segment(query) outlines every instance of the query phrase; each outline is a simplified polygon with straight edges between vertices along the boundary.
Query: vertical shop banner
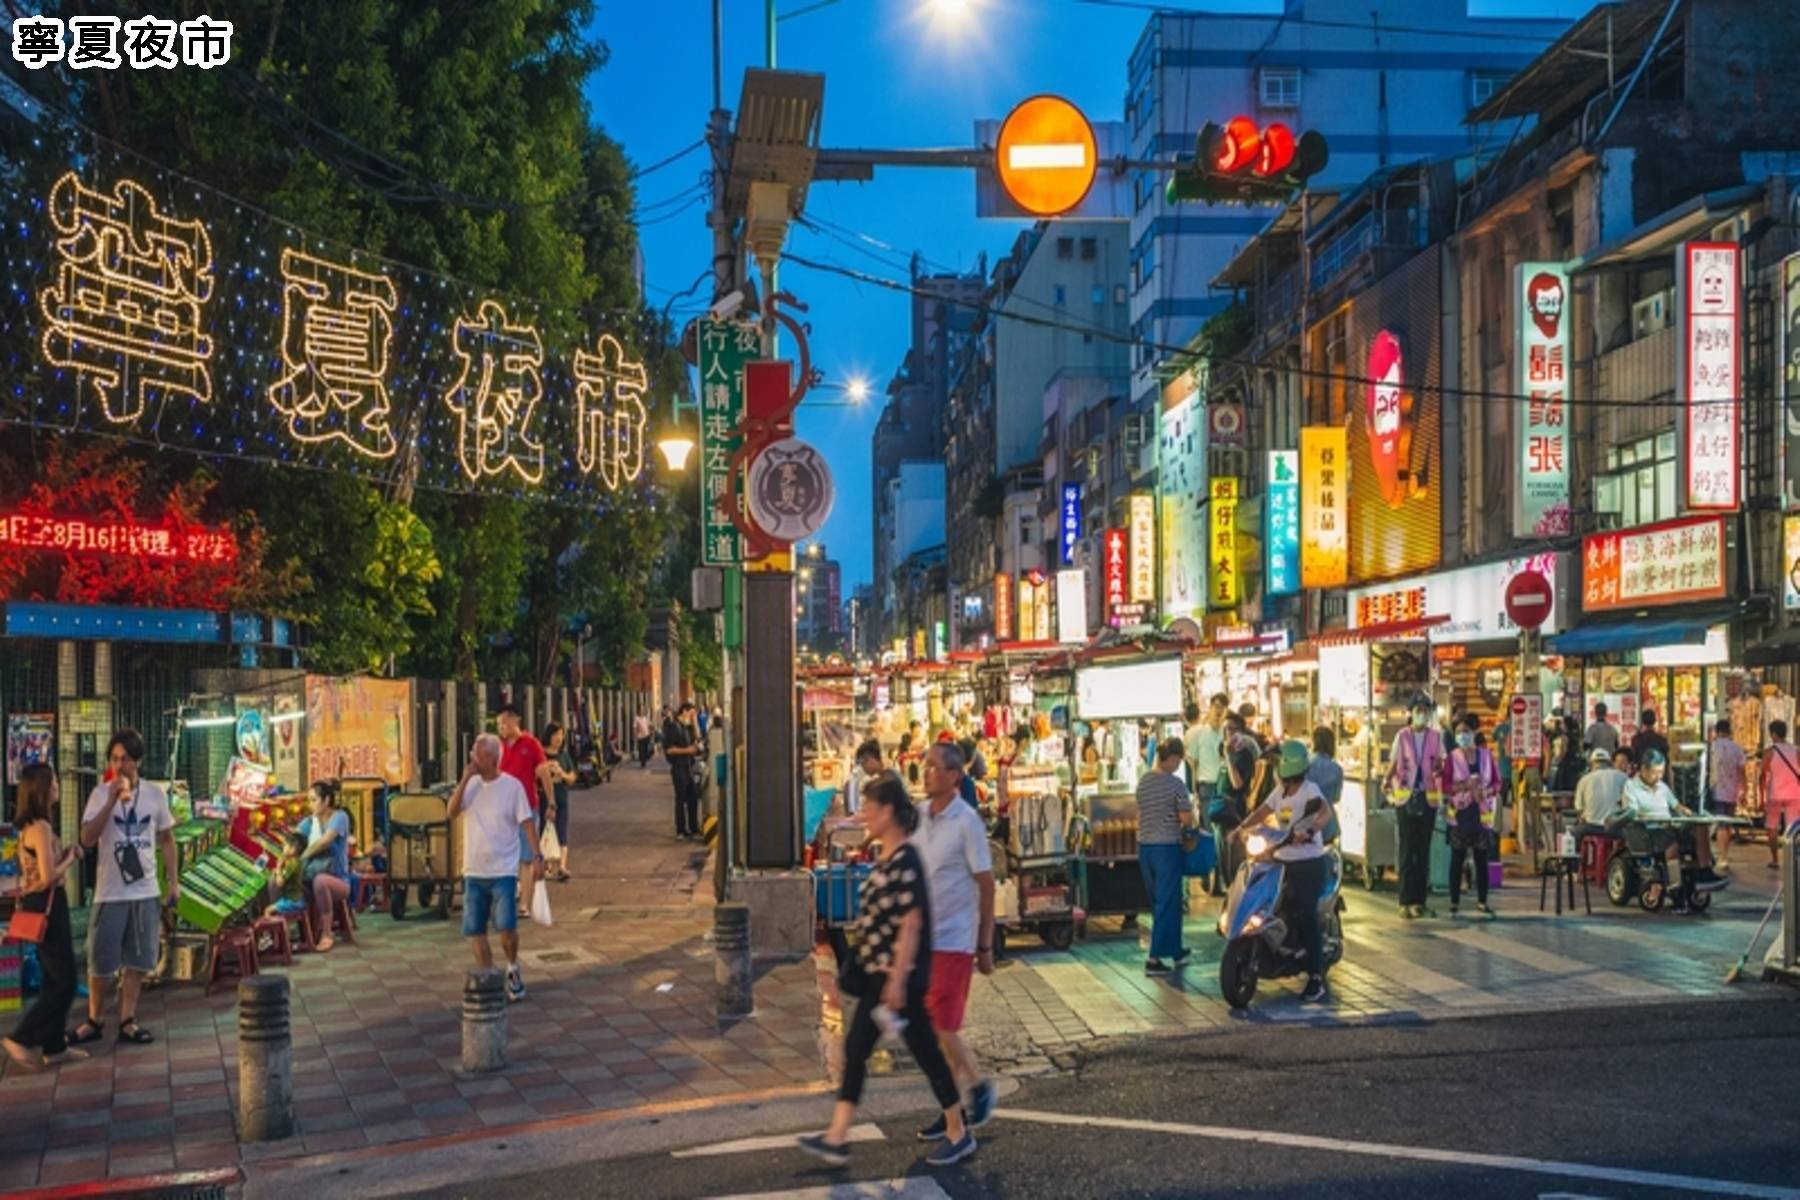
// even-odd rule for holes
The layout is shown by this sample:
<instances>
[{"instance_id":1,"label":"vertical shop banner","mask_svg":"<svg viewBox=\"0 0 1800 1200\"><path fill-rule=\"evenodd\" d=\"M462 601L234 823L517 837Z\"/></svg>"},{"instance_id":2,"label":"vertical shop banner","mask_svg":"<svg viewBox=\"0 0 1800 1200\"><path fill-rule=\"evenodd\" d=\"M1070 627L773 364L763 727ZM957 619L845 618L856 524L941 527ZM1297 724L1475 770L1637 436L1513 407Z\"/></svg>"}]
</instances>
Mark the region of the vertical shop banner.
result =
<instances>
[{"instance_id":1,"label":"vertical shop banner","mask_svg":"<svg viewBox=\"0 0 1800 1200\"><path fill-rule=\"evenodd\" d=\"M1156 508L1154 497L1148 493L1133 493L1129 500L1129 598L1131 602L1152 605L1156 601L1155 542Z\"/></svg>"},{"instance_id":2,"label":"vertical shop banner","mask_svg":"<svg viewBox=\"0 0 1800 1200\"><path fill-rule=\"evenodd\" d=\"M1800 508L1800 252L1785 258L1782 268L1781 349L1781 370L1780 389L1783 426L1780 441L1783 454L1783 507L1789 509Z\"/></svg>"},{"instance_id":3,"label":"vertical shop banner","mask_svg":"<svg viewBox=\"0 0 1800 1200\"><path fill-rule=\"evenodd\" d=\"M1570 319L1567 306L1568 280L1564 263L1522 263L1514 270L1515 384L1514 421L1519 484L1514 488L1513 533L1519 537L1550 537L1570 532L1568 410L1568 367L1570 359Z\"/></svg>"},{"instance_id":4,"label":"vertical shop banner","mask_svg":"<svg viewBox=\"0 0 1800 1200\"><path fill-rule=\"evenodd\" d=\"M1296 593L1300 587L1299 452L1292 450L1269 451L1265 494L1267 507L1265 530L1266 565L1265 570L1265 593L1271 597Z\"/></svg>"},{"instance_id":5,"label":"vertical shop banner","mask_svg":"<svg viewBox=\"0 0 1800 1200\"><path fill-rule=\"evenodd\" d=\"M42 763L54 765L54 713L12 713L7 716L6 765L5 781L9 785L18 785L20 773L25 767Z\"/></svg>"},{"instance_id":6,"label":"vertical shop banner","mask_svg":"<svg viewBox=\"0 0 1800 1200\"><path fill-rule=\"evenodd\" d=\"M1217 609L1235 608L1241 596L1238 572L1236 530L1236 516L1239 491L1237 478L1231 477L1214 477L1210 490L1210 524L1211 532L1209 560L1210 594L1210 607Z\"/></svg>"},{"instance_id":7,"label":"vertical shop banner","mask_svg":"<svg viewBox=\"0 0 1800 1200\"><path fill-rule=\"evenodd\" d=\"M1062 488L1060 539L1060 562L1066 566L1074 563L1076 547L1083 535L1083 520L1082 487L1077 483L1065 483Z\"/></svg>"},{"instance_id":8,"label":"vertical shop banner","mask_svg":"<svg viewBox=\"0 0 1800 1200\"><path fill-rule=\"evenodd\" d=\"M1206 439L1203 407L1191 387L1186 394L1162 410L1159 452L1161 615L1164 624L1183 618L1199 621L1206 612L1207 509Z\"/></svg>"},{"instance_id":9,"label":"vertical shop banner","mask_svg":"<svg viewBox=\"0 0 1800 1200\"><path fill-rule=\"evenodd\" d=\"M1080 567L1058 571L1056 581L1057 640L1064 643L1077 644L1086 642L1088 626L1086 571Z\"/></svg>"},{"instance_id":10,"label":"vertical shop banner","mask_svg":"<svg viewBox=\"0 0 1800 1200\"><path fill-rule=\"evenodd\" d=\"M1678 272L1679 358L1677 374L1684 448L1685 506L1695 510L1732 510L1739 505L1740 410L1739 401L1739 247L1734 243L1694 243L1681 246Z\"/></svg>"},{"instance_id":11,"label":"vertical shop banner","mask_svg":"<svg viewBox=\"0 0 1800 1200\"><path fill-rule=\"evenodd\" d=\"M382 778L395 787L408 783L412 773L413 713L411 683L407 680L385 680L358 676L337 678L309 675L305 678L307 782L354 777Z\"/></svg>"},{"instance_id":12,"label":"vertical shop banner","mask_svg":"<svg viewBox=\"0 0 1800 1200\"><path fill-rule=\"evenodd\" d=\"M1017 611L1018 637L1020 641L1045 641L1051 638L1052 632L1049 620L1049 582L1042 571L1032 570L1019 578Z\"/></svg>"},{"instance_id":13,"label":"vertical shop banner","mask_svg":"<svg viewBox=\"0 0 1800 1200\"><path fill-rule=\"evenodd\" d=\"M1347 430L1333 426L1309 426L1301 429L1300 470L1301 509L1300 582L1304 588L1327 588L1343 586L1347 581L1349 463L1347 456Z\"/></svg>"},{"instance_id":14,"label":"vertical shop banner","mask_svg":"<svg viewBox=\"0 0 1800 1200\"><path fill-rule=\"evenodd\" d=\"M1717 599L1726 596L1726 546L1724 518L1710 516L1675 520L1656 525L1591 535L1583 539L1582 608L1585 613Z\"/></svg>"},{"instance_id":15,"label":"vertical shop banner","mask_svg":"<svg viewBox=\"0 0 1800 1200\"><path fill-rule=\"evenodd\" d=\"M1784 518L1783 525L1784 609L1789 610L1800 610L1800 515L1789 515Z\"/></svg>"},{"instance_id":16,"label":"vertical shop banner","mask_svg":"<svg viewBox=\"0 0 1800 1200\"><path fill-rule=\"evenodd\" d=\"M304 696L283 693L276 695L271 702L270 737L275 779L278 785L287 790L298 791L303 787L301 759L301 734L305 713Z\"/></svg>"},{"instance_id":17,"label":"vertical shop banner","mask_svg":"<svg viewBox=\"0 0 1800 1200\"><path fill-rule=\"evenodd\" d=\"M744 365L761 355L760 337L754 325L703 320L699 336L699 368L701 379L700 487L703 522L702 561L707 565L722 566L739 565L743 559L741 534L733 522L729 505L742 505L741 495L730 496L730 462L743 443L740 425L745 415L746 398Z\"/></svg>"},{"instance_id":18,"label":"vertical shop banner","mask_svg":"<svg viewBox=\"0 0 1800 1200\"><path fill-rule=\"evenodd\" d=\"M1109 624L1121 624L1121 611L1127 603L1129 595L1127 580L1129 555L1127 530L1120 528L1110 528L1104 531L1102 544L1103 620Z\"/></svg>"},{"instance_id":19,"label":"vertical shop banner","mask_svg":"<svg viewBox=\"0 0 1800 1200\"><path fill-rule=\"evenodd\" d=\"M1004 573L996 573L993 583L994 601L994 636L996 641L1007 641L1013 639L1014 600L1011 575Z\"/></svg>"},{"instance_id":20,"label":"vertical shop banner","mask_svg":"<svg viewBox=\"0 0 1800 1200\"><path fill-rule=\"evenodd\" d=\"M942 661L948 656L948 634L947 623L942 620L937 620L932 623L931 634L931 652L930 656L932 661Z\"/></svg>"}]
</instances>

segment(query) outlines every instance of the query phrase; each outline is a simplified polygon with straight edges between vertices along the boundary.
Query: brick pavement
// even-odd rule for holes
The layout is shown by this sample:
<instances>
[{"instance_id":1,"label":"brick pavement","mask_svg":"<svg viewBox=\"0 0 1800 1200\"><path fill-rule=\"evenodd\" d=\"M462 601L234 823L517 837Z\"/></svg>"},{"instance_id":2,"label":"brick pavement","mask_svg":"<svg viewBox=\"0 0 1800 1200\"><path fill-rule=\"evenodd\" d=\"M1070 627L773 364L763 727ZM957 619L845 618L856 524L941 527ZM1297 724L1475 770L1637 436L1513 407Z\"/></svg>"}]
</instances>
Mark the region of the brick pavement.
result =
<instances>
[{"instance_id":1,"label":"brick pavement","mask_svg":"<svg viewBox=\"0 0 1800 1200\"><path fill-rule=\"evenodd\" d=\"M611 784L575 796L572 864L578 880L552 888L558 925L523 933L529 1000L510 1009L510 1068L473 1081L459 1076L461 980L469 959L455 927L415 917L396 925L384 913L363 916L357 941L326 956L300 956L292 970L297 1138L240 1148L234 1139L235 1007L228 989L208 999L194 986L163 987L146 995L141 1015L162 1040L150 1047L101 1047L92 1061L47 1075L0 1075L0 1190L388 1144L578 1113L819 1082L816 979L808 961L761 970L755 1019L720 1029L713 1016L709 897L696 851L674 839L667 772L624 769ZM1095 919L1089 939L1060 954L1016 937L1013 957L991 978L977 978L970 1013L970 1041L999 1068L1024 1074L1052 1070L1103 1038L1203 1033L1243 1021L1405 1020L1726 995L1723 979L1774 887L1754 863L1704 921L1599 906L1592 917L1538 916L1535 881L1517 879L1494 895L1504 916L1498 922L1399 922L1389 894L1349 893L1347 958L1333 973L1335 1001L1326 1011L1298 1006L1295 983L1265 984L1248 1018L1231 1014L1217 994L1217 900L1201 904L1187 922L1193 963L1176 978L1143 976L1144 935L1119 934L1115 920ZM1730 995L1772 994L1764 984L1744 983Z\"/></svg>"}]
</instances>

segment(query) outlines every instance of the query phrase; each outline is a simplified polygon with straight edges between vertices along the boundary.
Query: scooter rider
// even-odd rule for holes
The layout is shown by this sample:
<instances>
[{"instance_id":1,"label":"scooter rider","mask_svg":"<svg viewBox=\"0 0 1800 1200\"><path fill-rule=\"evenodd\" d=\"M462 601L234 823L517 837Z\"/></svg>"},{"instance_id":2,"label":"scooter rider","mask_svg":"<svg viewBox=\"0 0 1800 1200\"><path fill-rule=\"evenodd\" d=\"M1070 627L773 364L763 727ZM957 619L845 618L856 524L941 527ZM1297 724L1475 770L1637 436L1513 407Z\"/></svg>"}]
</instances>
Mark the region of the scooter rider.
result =
<instances>
[{"instance_id":1,"label":"scooter rider","mask_svg":"<svg viewBox=\"0 0 1800 1200\"><path fill-rule=\"evenodd\" d=\"M1308 1003L1321 1003L1329 997L1324 979L1324 937L1317 910L1327 881L1326 851L1323 834L1333 819L1333 808L1314 784L1304 778L1311 762L1306 746L1295 739L1282 742L1277 763L1278 788L1245 820L1240 829L1253 829L1271 817L1289 830L1286 840L1274 850L1274 857L1284 864L1286 900L1305 952L1308 981L1301 999Z\"/></svg>"}]
</instances>

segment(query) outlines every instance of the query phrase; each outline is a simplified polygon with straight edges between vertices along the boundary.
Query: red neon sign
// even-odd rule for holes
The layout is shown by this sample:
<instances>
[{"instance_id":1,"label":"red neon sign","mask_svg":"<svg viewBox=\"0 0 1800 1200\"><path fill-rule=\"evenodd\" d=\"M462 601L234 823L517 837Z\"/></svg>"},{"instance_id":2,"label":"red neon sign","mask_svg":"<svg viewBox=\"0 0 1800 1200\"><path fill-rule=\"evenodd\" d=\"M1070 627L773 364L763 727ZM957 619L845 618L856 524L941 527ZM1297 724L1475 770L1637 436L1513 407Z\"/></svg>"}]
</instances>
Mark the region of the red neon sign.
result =
<instances>
[{"instance_id":1,"label":"red neon sign","mask_svg":"<svg viewBox=\"0 0 1800 1200\"><path fill-rule=\"evenodd\" d=\"M169 523L140 523L129 520L100 520L83 517L15 513L0 515L0 546L71 555L116 555L144 559L201 563L234 563L238 557L237 539L229 530L200 527L178 527Z\"/></svg>"}]
</instances>

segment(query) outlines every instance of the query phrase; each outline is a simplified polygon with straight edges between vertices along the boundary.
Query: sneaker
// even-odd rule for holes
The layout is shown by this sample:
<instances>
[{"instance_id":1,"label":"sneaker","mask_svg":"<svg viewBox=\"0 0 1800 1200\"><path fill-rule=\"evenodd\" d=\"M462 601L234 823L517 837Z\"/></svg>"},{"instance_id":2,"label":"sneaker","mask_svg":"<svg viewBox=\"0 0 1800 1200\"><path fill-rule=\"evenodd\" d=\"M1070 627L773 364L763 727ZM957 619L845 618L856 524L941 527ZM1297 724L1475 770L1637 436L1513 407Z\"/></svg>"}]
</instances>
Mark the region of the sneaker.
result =
<instances>
[{"instance_id":1,"label":"sneaker","mask_svg":"<svg viewBox=\"0 0 1800 1200\"><path fill-rule=\"evenodd\" d=\"M1302 1003L1313 1004L1322 1003L1328 1000L1329 994L1323 978L1319 976L1312 976L1301 996Z\"/></svg>"},{"instance_id":2,"label":"sneaker","mask_svg":"<svg viewBox=\"0 0 1800 1200\"><path fill-rule=\"evenodd\" d=\"M1415 906L1417 916L1424 918L1436 918L1438 914L1434 909L1424 905Z\"/></svg>"},{"instance_id":3,"label":"sneaker","mask_svg":"<svg viewBox=\"0 0 1800 1200\"><path fill-rule=\"evenodd\" d=\"M965 1128L973 1130L984 1126L993 1118L997 1099L996 1090L991 1080L983 1080L972 1087L965 1113Z\"/></svg>"},{"instance_id":4,"label":"sneaker","mask_svg":"<svg viewBox=\"0 0 1800 1200\"><path fill-rule=\"evenodd\" d=\"M833 1167L843 1167L848 1165L850 1158L848 1146L843 1144L833 1144L826 1141L823 1133L798 1137L796 1145L804 1152Z\"/></svg>"},{"instance_id":5,"label":"sneaker","mask_svg":"<svg viewBox=\"0 0 1800 1200\"><path fill-rule=\"evenodd\" d=\"M1145 966L1145 974L1151 976L1164 976L1172 973L1172 968L1161 959L1153 957L1147 960Z\"/></svg>"},{"instance_id":6,"label":"sneaker","mask_svg":"<svg viewBox=\"0 0 1800 1200\"><path fill-rule=\"evenodd\" d=\"M1173 957L1172 961L1174 966L1178 968L1184 966L1191 956L1192 952L1190 948L1182 948Z\"/></svg>"},{"instance_id":7,"label":"sneaker","mask_svg":"<svg viewBox=\"0 0 1800 1200\"><path fill-rule=\"evenodd\" d=\"M1494 910L1485 902L1480 902L1477 906L1477 911L1483 916L1491 919L1497 916Z\"/></svg>"},{"instance_id":8,"label":"sneaker","mask_svg":"<svg viewBox=\"0 0 1800 1200\"><path fill-rule=\"evenodd\" d=\"M1399 915L1402 919L1411 920L1415 919L1421 915L1416 906L1406 905L1399 906Z\"/></svg>"},{"instance_id":9,"label":"sneaker","mask_svg":"<svg viewBox=\"0 0 1800 1200\"><path fill-rule=\"evenodd\" d=\"M1448 910L1448 914L1450 918L1455 919L1459 917L1459 907L1456 905L1451 905Z\"/></svg>"},{"instance_id":10,"label":"sneaker","mask_svg":"<svg viewBox=\"0 0 1800 1200\"><path fill-rule=\"evenodd\" d=\"M946 1118L940 1113L931 1124L918 1130L916 1135L918 1140L924 1142L931 1142L941 1140L946 1137L947 1129ZM965 1128L970 1123L965 1109L964 1116Z\"/></svg>"},{"instance_id":11,"label":"sneaker","mask_svg":"<svg viewBox=\"0 0 1800 1200\"><path fill-rule=\"evenodd\" d=\"M506 970L506 991L508 1000L512 1002L522 1001L527 995L520 968L515 963Z\"/></svg>"},{"instance_id":12,"label":"sneaker","mask_svg":"<svg viewBox=\"0 0 1800 1200\"><path fill-rule=\"evenodd\" d=\"M926 1162L932 1167L948 1167L962 1162L975 1154L977 1143L972 1133L966 1129L964 1135L960 1141L953 1143L947 1142L927 1156Z\"/></svg>"}]
</instances>

